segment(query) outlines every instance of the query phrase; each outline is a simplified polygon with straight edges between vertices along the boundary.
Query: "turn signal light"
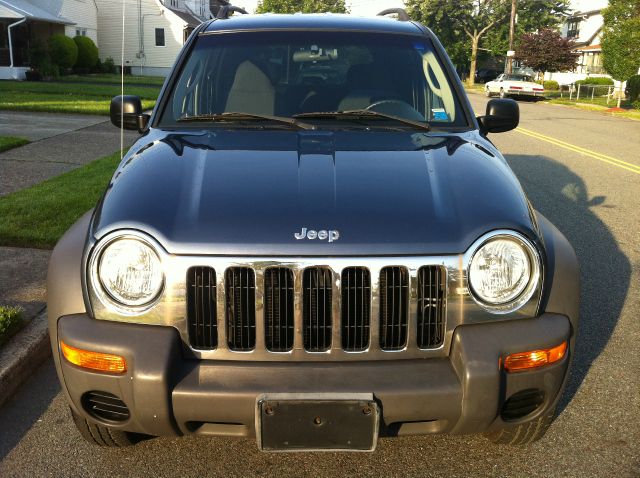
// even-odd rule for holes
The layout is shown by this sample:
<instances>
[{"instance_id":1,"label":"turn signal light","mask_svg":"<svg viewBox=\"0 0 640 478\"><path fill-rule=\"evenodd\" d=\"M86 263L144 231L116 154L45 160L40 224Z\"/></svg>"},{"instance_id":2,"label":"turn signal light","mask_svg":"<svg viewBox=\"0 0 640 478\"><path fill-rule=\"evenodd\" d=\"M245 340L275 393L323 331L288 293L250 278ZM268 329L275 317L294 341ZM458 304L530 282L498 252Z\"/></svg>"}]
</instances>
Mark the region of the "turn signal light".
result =
<instances>
[{"instance_id":1,"label":"turn signal light","mask_svg":"<svg viewBox=\"0 0 640 478\"><path fill-rule=\"evenodd\" d=\"M68 345L60 341L61 350L66 360L73 364L82 368L93 370L106 373L123 373L127 371L127 366L125 358L117 355L108 354L79 349Z\"/></svg>"},{"instance_id":2,"label":"turn signal light","mask_svg":"<svg viewBox=\"0 0 640 478\"><path fill-rule=\"evenodd\" d=\"M567 347L566 341L556 347L525 352L514 353L506 357L504 361L504 367L507 372L518 372L536 368L554 363L562 359L566 353Z\"/></svg>"}]
</instances>

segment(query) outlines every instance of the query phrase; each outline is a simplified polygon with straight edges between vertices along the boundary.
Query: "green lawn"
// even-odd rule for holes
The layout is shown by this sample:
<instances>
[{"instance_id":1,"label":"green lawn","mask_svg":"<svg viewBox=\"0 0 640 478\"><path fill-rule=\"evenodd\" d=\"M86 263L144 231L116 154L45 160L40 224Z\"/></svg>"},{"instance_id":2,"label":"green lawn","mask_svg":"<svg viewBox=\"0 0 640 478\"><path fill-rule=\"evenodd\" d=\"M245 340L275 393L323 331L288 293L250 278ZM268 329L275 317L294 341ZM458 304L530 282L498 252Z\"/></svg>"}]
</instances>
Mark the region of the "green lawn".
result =
<instances>
[{"instance_id":1,"label":"green lawn","mask_svg":"<svg viewBox=\"0 0 640 478\"><path fill-rule=\"evenodd\" d=\"M106 188L112 175L120 161L120 152L100 159L89 164L31 187L0 198L0 245L5 246L31 247L48 249L53 247L66 230L87 211L94 207Z\"/></svg>"},{"instance_id":2,"label":"green lawn","mask_svg":"<svg viewBox=\"0 0 640 478\"><path fill-rule=\"evenodd\" d=\"M88 75L71 75L63 76L58 79L59 82L80 83L111 84L120 84L121 80L121 76L118 74L90 74ZM164 77L141 76L125 75L124 79L126 88L127 85L162 86L165 79Z\"/></svg>"},{"instance_id":3,"label":"green lawn","mask_svg":"<svg viewBox=\"0 0 640 478\"><path fill-rule=\"evenodd\" d=\"M0 110L35 111L94 114L106 115L109 113L110 101L112 97L120 94L120 87L116 85L100 84L92 84L80 85L63 81L53 82L34 82L0 81ZM137 95L143 99L143 108L148 109L154 107L161 86L149 86L134 85L125 87L125 94Z\"/></svg>"},{"instance_id":4,"label":"green lawn","mask_svg":"<svg viewBox=\"0 0 640 478\"><path fill-rule=\"evenodd\" d=\"M7 342L11 336L15 334L23 325L23 313L22 309L15 307L0 306L0 346Z\"/></svg>"},{"instance_id":5,"label":"green lawn","mask_svg":"<svg viewBox=\"0 0 640 478\"><path fill-rule=\"evenodd\" d=\"M0 136L0 152L6 151L29 143L29 141L23 138L18 137Z\"/></svg>"}]
</instances>

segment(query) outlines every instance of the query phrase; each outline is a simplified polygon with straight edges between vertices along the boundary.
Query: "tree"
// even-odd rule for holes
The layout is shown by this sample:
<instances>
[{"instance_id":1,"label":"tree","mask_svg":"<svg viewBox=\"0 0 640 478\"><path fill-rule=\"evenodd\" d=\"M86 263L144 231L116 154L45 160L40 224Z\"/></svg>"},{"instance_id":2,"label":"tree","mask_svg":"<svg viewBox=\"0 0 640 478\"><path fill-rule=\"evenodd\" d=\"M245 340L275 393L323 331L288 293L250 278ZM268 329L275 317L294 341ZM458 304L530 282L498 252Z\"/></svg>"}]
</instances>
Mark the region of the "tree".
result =
<instances>
[{"instance_id":1,"label":"tree","mask_svg":"<svg viewBox=\"0 0 640 478\"><path fill-rule=\"evenodd\" d=\"M563 38L557 30L551 29L543 29L536 33L523 34L520 40L519 45L516 51L516 59L532 69L543 73L547 71L574 71L579 54L575 52L575 45L573 41Z\"/></svg>"},{"instance_id":2,"label":"tree","mask_svg":"<svg viewBox=\"0 0 640 478\"><path fill-rule=\"evenodd\" d=\"M257 8L256 13L295 13L299 12L306 13L349 13L344 0L260 0Z\"/></svg>"},{"instance_id":3,"label":"tree","mask_svg":"<svg viewBox=\"0 0 640 478\"><path fill-rule=\"evenodd\" d=\"M461 64L468 61L470 65L469 84L473 84L479 50L490 50L493 55L505 55L507 50L511 0L406 0L406 5L410 15L433 30L442 42L455 64ZM529 31L558 25L562 19L562 15L568 10L568 0L518 0L517 8L518 20L516 27L516 35ZM484 48L479 47L482 39Z\"/></svg>"},{"instance_id":4,"label":"tree","mask_svg":"<svg viewBox=\"0 0 640 478\"><path fill-rule=\"evenodd\" d=\"M601 42L604 68L612 77L620 82L620 88L617 107L619 108L622 100L622 83L638 72L640 65L640 0L610 0L609 5L603 12L604 21L602 38Z\"/></svg>"}]
</instances>

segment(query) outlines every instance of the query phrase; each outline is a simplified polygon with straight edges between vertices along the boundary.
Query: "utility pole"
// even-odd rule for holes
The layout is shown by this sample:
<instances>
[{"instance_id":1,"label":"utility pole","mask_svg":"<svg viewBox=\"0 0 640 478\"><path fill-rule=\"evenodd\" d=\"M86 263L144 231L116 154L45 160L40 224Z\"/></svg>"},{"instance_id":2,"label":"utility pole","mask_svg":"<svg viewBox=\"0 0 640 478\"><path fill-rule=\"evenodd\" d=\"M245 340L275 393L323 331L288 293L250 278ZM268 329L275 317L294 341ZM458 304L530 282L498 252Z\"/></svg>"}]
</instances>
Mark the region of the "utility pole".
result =
<instances>
[{"instance_id":1,"label":"utility pole","mask_svg":"<svg viewBox=\"0 0 640 478\"><path fill-rule=\"evenodd\" d=\"M509 40L509 50L507 60L507 73L510 74L513 72L513 48L514 36L516 13L516 4L517 0L512 0L511 11L510 23Z\"/></svg>"}]
</instances>

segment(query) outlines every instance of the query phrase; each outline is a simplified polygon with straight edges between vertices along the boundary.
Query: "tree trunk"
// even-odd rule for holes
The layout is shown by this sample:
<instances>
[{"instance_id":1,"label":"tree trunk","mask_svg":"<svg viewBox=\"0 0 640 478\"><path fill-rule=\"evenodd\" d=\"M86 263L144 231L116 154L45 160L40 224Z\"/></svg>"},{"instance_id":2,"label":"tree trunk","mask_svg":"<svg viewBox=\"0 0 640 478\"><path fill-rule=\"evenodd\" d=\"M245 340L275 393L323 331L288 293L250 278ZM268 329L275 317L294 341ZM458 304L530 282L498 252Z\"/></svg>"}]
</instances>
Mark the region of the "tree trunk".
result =
<instances>
[{"instance_id":1,"label":"tree trunk","mask_svg":"<svg viewBox=\"0 0 640 478\"><path fill-rule=\"evenodd\" d=\"M620 81L619 91L618 95L617 108L620 108L623 95L624 95L623 88L623 83L624 82Z\"/></svg>"},{"instance_id":2,"label":"tree trunk","mask_svg":"<svg viewBox=\"0 0 640 478\"><path fill-rule=\"evenodd\" d=\"M475 83L475 74L477 63L477 57L479 42L479 36L474 36L472 40L472 46L471 57L470 70L468 80L468 85L472 87Z\"/></svg>"}]
</instances>

